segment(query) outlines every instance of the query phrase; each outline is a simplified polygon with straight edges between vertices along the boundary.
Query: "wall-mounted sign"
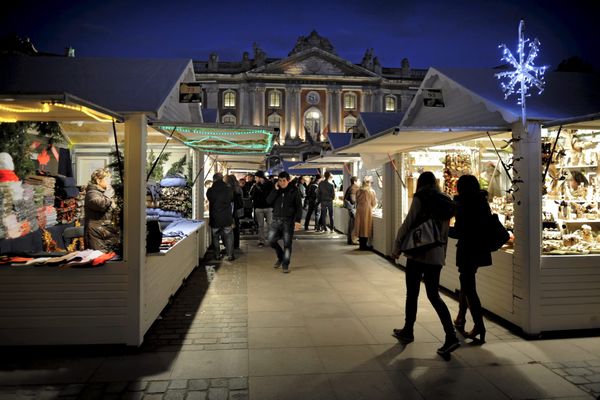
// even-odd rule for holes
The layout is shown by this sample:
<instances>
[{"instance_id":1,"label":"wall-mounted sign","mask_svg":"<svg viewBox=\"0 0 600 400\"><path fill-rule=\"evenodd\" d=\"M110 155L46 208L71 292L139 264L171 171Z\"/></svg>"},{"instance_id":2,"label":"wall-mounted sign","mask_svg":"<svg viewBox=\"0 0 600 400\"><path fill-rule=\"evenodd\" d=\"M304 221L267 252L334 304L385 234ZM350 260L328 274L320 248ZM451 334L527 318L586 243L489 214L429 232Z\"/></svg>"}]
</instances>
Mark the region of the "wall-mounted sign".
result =
<instances>
[{"instance_id":1,"label":"wall-mounted sign","mask_svg":"<svg viewBox=\"0 0 600 400\"><path fill-rule=\"evenodd\" d=\"M202 90L200 82L181 82L179 90L179 103L202 103Z\"/></svg>"},{"instance_id":2,"label":"wall-mounted sign","mask_svg":"<svg viewBox=\"0 0 600 400\"><path fill-rule=\"evenodd\" d=\"M306 100L308 104L315 105L319 103L320 101L320 96L318 92L314 91L310 91L306 96Z\"/></svg>"},{"instance_id":3,"label":"wall-mounted sign","mask_svg":"<svg viewBox=\"0 0 600 400\"><path fill-rule=\"evenodd\" d=\"M445 107L441 89L423 89L422 94L423 92L423 102L425 107Z\"/></svg>"}]
</instances>

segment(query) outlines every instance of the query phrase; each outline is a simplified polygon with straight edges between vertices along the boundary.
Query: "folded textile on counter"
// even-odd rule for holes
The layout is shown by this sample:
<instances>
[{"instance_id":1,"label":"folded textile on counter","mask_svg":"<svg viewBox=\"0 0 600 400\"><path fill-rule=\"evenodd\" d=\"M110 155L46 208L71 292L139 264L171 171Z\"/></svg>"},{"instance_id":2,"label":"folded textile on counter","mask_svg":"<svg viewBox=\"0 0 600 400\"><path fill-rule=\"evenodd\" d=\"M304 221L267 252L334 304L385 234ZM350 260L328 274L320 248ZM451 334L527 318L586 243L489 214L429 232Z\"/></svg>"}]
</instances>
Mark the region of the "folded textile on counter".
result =
<instances>
[{"instance_id":1,"label":"folded textile on counter","mask_svg":"<svg viewBox=\"0 0 600 400\"><path fill-rule=\"evenodd\" d=\"M180 220L175 221L168 225L163 231L163 236L168 234L172 232L180 232L186 236L200 227L205 221L195 220L180 219Z\"/></svg>"},{"instance_id":2,"label":"folded textile on counter","mask_svg":"<svg viewBox=\"0 0 600 400\"><path fill-rule=\"evenodd\" d=\"M187 184L187 180L183 177L166 177L160 181L160 186L163 187L185 187Z\"/></svg>"}]
</instances>

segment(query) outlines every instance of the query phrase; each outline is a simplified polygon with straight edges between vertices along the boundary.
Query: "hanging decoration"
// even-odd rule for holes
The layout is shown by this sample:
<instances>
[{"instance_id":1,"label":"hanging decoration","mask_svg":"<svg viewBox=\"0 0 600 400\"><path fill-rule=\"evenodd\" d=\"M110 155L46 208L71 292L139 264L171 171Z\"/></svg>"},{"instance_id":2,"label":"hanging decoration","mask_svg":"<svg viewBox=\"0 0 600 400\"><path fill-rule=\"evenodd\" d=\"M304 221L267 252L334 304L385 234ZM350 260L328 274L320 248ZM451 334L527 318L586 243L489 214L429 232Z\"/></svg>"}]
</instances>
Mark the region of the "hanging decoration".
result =
<instances>
[{"instance_id":1,"label":"hanging decoration","mask_svg":"<svg viewBox=\"0 0 600 400\"><path fill-rule=\"evenodd\" d=\"M500 80L508 78L508 82L500 82L505 95L505 99L514 94L520 94L518 103L521 107L521 120L523 128L523 133L527 136L526 97L530 95L528 92L534 85L538 90L538 94L542 93L545 85L544 78L544 74L547 68L546 66L534 67L534 61L539 52L540 42L536 37L532 40L524 38L524 19L519 22L517 56L516 58L504 43L499 46L503 50L502 61L509 63L513 70L498 73L494 75ZM519 184L524 182L514 165L523 159L523 157L514 157L508 168L513 169L513 175L511 181L511 186L507 192L515 199L515 194L519 189ZM509 144L515 143L521 140L520 135L510 139ZM526 44L529 48L529 52L526 56L525 52ZM517 201L517 205L520 205L520 201Z\"/></svg>"},{"instance_id":2,"label":"hanging decoration","mask_svg":"<svg viewBox=\"0 0 600 400\"><path fill-rule=\"evenodd\" d=\"M525 39L523 34L524 26L524 20L520 20L518 34L519 35L517 52L518 60L512 53L505 44L501 44L499 48L503 49L503 55L501 60L510 64L514 69L511 71L506 71L495 74L498 79L508 78L508 82L502 82L501 87L505 94L505 99L514 94L520 94L520 99L517 103L521 106L522 112L522 122L525 129L526 122L526 104L525 97L529 96L528 91L533 85L539 90L539 94L543 93L544 85L544 74L546 70L547 66L535 67L533 63L539 52L540 41L535 37L533 40ZM529 53L525 56L525 47L528 43Z\"/></svg>"},{"instance_id":3,"label":"hanging decoration","mask_svg":"<svg viewBox=\"0 0 600 400\"><path fill-rule=\"evenodd\" d=\"M177 132L181 136L183 136L183 143L189 146L208 153L221 154L262 154L270 152L273 145L273 133L265 129L247 128L237 128L233 129L221 128L197 127L154 125L154 127L164 132L169 131Z\"/></svg>"}]
</instances>

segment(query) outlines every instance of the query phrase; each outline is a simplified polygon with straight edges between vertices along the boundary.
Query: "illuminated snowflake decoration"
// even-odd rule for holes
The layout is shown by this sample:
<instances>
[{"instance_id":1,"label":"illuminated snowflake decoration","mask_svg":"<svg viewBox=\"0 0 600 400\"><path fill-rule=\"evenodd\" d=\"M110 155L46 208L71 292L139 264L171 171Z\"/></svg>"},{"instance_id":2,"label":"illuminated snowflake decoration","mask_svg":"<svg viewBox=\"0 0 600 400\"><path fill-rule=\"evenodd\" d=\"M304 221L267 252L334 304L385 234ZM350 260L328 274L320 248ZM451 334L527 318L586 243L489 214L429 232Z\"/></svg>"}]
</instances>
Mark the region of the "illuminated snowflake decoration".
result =
<instances>
[{"instance_id":1,"label":"illuminated snowflake decoration","mask_svg":"<svg viewBox=\"0 0 600 400\"><path fill-rule=\"evenodd\" d=\"M525 98L528 94L529 89L533 86L537 87L540 95L544 88L544 74L547 66L535 67L533 63L538 54L540 43L537 37L531 41L523 37L524 20L521 20L519 26L518 59L514 56L505 44L498 46L503 49L503 54L502 61L509 63L515 70L494 74L499 79L508 78L508 82L502 82L501 85L505 95L505 99L511 95L519 93L521 97L518 103L524 106ZM525 50L526 44L529 48L529 53L525 56ZM518 89L517 84L521 84Z\"/></svg>"}]
</instances>

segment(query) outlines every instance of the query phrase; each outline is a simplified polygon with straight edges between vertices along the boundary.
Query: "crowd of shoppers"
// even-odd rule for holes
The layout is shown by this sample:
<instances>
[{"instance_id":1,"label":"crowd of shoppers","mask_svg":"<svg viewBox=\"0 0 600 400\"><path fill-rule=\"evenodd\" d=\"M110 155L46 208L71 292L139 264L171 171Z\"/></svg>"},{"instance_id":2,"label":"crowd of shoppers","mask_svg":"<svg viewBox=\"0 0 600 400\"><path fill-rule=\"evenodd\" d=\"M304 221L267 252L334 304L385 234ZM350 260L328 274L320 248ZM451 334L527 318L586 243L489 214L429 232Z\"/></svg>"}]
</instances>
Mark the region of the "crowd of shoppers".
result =
<instances>
[{"instance_id":1,"label":"crowd of shoppers","mask_svg":"<svg viewBox=\"0 0 600 400\"><path fill-rule=\"evenodd\" d=\"M486 192L481 189L477 178L471 175L463 175L457 182L458 194L453 200L441 192L435 174L424 171L417 180L416 190L408 213L397 233L392 254L397 259L402 252L406 257L406 294L404 327L393 330L392 335L405 345L414 341L414 326L416 322L420 284L424 282L428 300L435 310L445 334L445 342L436 352L446 358L461 345L454 328L465 337L484 344L486 334L481 303L476 288L476 273L478 268L492 264L491 252L486 245L485 232L481 231L481 222L491 215ZM252 200L254 215L258 228L258 247L268 244L276 251L275 267L288 274L290 267L294 232L302 228L302 219L305 230L309 230L310 222L314 217L314 229L318 231L334 230L333 204L336 189L329 172L309 178L292 179L286 171L269 180L262 170L238 180L233 175L214 174L212 184L207 193L210 214L209 219L212 234L215 257L220 260L220 240L224 243L228 260L235 260L234 249L239 248L239 220L244 214L244 197ZM373 209L378 205L370 177L365 177L361 184L356 177L350 177L350 184L344 192L343 201L349 217L347 244L355 244L358 237L359 250L370 250L373 231ZM448 237L457 239L456 263L460 276L459 310L454 321L438 290L441 271L445 263ZM416 227L431 219L438 241L426 247L407 249L405 243ZM469 310L474 324L470 331L465 331L467 310ZM455 217L454 225L450 227L451 217Z\"/></svg>"}]
</instances>

